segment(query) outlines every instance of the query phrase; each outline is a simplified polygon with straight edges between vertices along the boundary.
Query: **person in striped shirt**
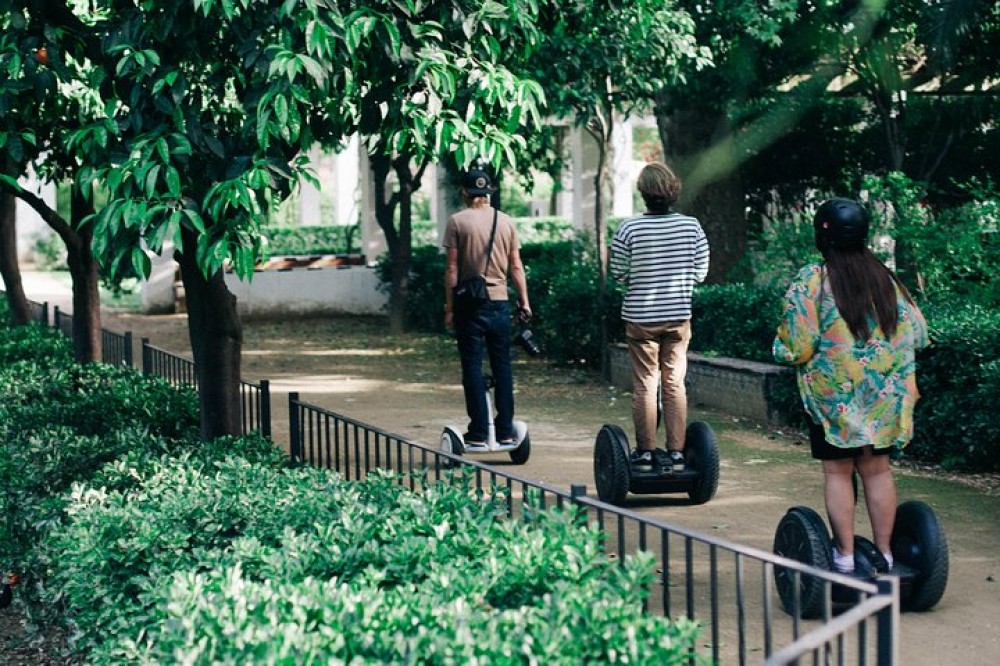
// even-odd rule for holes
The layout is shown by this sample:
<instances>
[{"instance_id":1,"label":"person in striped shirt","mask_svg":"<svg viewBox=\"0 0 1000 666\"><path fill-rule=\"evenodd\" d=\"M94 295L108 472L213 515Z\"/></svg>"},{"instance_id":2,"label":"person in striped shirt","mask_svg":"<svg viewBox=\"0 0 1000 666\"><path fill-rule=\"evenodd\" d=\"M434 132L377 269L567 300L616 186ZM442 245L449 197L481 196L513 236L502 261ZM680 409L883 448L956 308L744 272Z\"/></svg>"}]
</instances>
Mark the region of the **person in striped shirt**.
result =
<instances>
[{"instance_id":1,"label":"person in striped shirt","mask_svg":"<svg viewBox=\"0 0 1000 666\"><path fill-rule=\"evenodd\" d=\"M709 244L698 219L671 211L681 192L681 181L664 163L653 162L643 168L637 180L637 187L646 206L645 214L624 220L614 237L611 249L610 270L612 277L627 287L622 309L633 375L632 415L636 434L636 450L629 456L632 467L642 470L684 471L684 451L687 414L687 397L684 383L687 367L687 350L691 335L692 288L706 278L709 266ZM666 450L657 448L657 401L661 392L666 435Z\"/></svg>"}]
</instances>

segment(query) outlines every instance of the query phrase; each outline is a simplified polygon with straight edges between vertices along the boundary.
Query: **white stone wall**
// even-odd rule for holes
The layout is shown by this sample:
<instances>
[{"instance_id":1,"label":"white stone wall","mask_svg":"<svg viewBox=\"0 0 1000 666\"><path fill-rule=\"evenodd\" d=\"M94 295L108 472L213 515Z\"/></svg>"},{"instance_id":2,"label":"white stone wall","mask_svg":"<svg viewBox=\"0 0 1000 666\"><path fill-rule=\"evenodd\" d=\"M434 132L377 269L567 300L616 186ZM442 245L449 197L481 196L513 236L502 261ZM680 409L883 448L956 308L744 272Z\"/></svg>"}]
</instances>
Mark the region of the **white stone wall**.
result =
<instances>
[{"instance_id":1,"label":"white stone wall","mask_svg":"<svg viewBox=\"0 0 1000 666\"><path fill-rule=\"evenodd\" d=\"M243 318L277 318L288 316L331 314L384 314L388 297L378 290L378 280L374 269L366 266L344 266L255 272L251 281L242 281L233 273L226 273L225 280L228 288L237 298L237 308Z\"/></svg>"}]
</instances>

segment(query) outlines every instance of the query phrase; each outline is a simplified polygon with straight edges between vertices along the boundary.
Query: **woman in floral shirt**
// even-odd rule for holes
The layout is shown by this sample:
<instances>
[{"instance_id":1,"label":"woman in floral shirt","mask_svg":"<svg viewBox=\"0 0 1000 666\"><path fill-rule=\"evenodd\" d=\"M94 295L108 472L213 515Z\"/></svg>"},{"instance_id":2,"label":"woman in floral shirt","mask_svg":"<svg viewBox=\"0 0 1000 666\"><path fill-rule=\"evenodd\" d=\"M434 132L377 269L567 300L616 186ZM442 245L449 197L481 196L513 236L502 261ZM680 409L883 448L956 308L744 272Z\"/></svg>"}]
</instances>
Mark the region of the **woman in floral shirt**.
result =
<instances>
[{"instance_id":1,"label":"woman in floral shirt","mask_svg":"<svg viewBox=\"0 0 1000 666\"><path fill-rule=\"evenodd\" d=\"M844 573L853 572L854 512L855 500L852 480L855 469L861 477L875 544L886 559L885 568L892 568L890 541L895 516L896 494L888 453L906 446L912 437L914 405L919 397L915 379L915 351L929 344L925 320L901 281L866 247L869 225L867 212L854 200L834 199L822 203L814 219L817 246L825 261L802 268L786 293L784 314L772 348L776 361L797 366L799 390L810 421L810 439L813 458L822 460L824 475L824 497L836 544L833 553L835 569Z\"/></svg>"}]
</instances>

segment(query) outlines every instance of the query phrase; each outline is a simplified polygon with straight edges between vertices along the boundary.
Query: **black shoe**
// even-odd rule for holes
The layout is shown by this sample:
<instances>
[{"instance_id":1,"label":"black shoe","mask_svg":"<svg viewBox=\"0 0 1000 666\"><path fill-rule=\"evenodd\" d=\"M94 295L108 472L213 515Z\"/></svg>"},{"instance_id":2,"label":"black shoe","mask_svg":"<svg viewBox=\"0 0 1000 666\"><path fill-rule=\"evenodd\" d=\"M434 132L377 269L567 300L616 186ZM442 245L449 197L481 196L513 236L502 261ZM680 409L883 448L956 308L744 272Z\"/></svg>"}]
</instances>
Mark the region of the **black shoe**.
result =
<instances>
[{"instance_id":1,"label":"black shoe","mask_svg":"<svg viewBox=\"0 0 1000 666\"><path fill-rule=\"evenodd\" d=\"M669 450L670 470L674 473L684 472L686 468L686 460L683 451Z\"/></svg>"},{"instance_id":2,"label":"black shoe","mask_svg":"<svg viewBox=\"0 0 1000 666\"><path fill-rule=\"evenodd\" d=\"M641 471L652 471L653 467L653 454L649 451L633 450L630 454L629 462L633 469Z\"/></svg>"},{"instance_id":3,"label":"black shoe","mask_svg":"<svg viewBox=\"0 0 1000 666\"><path fill-rule=\"evenodd\" d=\"M653 459L656 470L661 473L668 473L672 471L673 464L668 451L664 449L656 449L652 452L653 456Z\"/></svg>"},{"instance_id":4,"label":"black shoe","mask_svg":"<svg viewBox=\"0 0 1000 666\"><path fill-rule=\"evenodd\" d=\"M466 449L483 449L487 448L487 444L485 440L481 440L470 438L467 432L463 437L463 442Z\"/></svg>"}]
</instances>

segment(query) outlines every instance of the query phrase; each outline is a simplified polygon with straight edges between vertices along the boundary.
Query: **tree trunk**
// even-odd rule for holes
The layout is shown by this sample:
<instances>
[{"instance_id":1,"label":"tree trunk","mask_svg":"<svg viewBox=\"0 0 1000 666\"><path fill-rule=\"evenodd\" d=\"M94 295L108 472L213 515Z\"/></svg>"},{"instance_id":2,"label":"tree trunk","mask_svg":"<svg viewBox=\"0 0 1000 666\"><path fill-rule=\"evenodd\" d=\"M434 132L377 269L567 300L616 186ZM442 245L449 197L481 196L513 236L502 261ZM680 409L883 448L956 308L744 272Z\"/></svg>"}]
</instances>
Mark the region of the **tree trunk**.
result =
<instances>
[{"instance_id":1,"label":"tree trunk","mask_svg":"<svg viewBox=\"0 0 1000 666\"><path fill-rule=\"evenodd\" d=\"M102 360L101 323L98 264L91 251L92 231L90 227L80 225L79 221L92 212L92 208L74 187L71 205L71 214L75 231L63 236L67 249L67 261L72 279L73 324L72 333L75 362L82 363Z\"/></svg>"},{"instance_id":2,"label":"tree trunk","mask_svg":"<svg viewBox=\"0 0 1000 666\"><path fill-rule=\"evenodd\" d=\"M390 331L395 334L404 332L406 321L405 312L410 260L410 233L408 216L405 233L402 221L398 233L395 224L395 211L402 198L397 194L389 194L389 178L394 168L392 158L383 154L374 154L369 157L373 178L376 219L385 236L390 264L391 281L388 306ZM404 190L404 184L400 182L400 191ZM396 174L401 171L397 167Z\"/></svg>"},{"instance_id":3,"label":"tree trunk","mask_svg":"<svg viewBox=\"0 0 1000 666\"><path fill-rule=\"evenodd\" d=\"M16 326L25 325L31 320L31 315L23 287L19 266L16 239L16 197L3 189L0 193L0 273L2 277L9 306L11 323Z\"/></svg>"},{"instance_id":4,"label":"tree trunk","mask_svg":"<svg viewBox=\"0 0 1000 666\"><path fill-rule=\"evenodd\" d=\"M194 250L197 246L197 239L191 231L183 230L184 247L191 250L177 254L185 290L190 342L195 364L200 405L201 439L208 441L224 436L242 434L242 418L240 394L242 331L241 321L236 308L236 298L227 288L222 270L206 278L197 264Z\"/></svg>"},{"instance_id":5,"label":"tree trunk","mask_svg":"<svg viewBox=\"0 0 1000 666\"><path fill-rule=\"evenodd\" d=\"M674 169L684 184L679 209L699 219L709 241L711 258L708 282L723 282L742 258L746 250L748 227L745 211L745 194L737 163L732 151L732 137L730 124L724 113L698 108L686 108L667 112L658 109L656 116L659 132L667 163Z\"/></svg>"}]
</instances>

